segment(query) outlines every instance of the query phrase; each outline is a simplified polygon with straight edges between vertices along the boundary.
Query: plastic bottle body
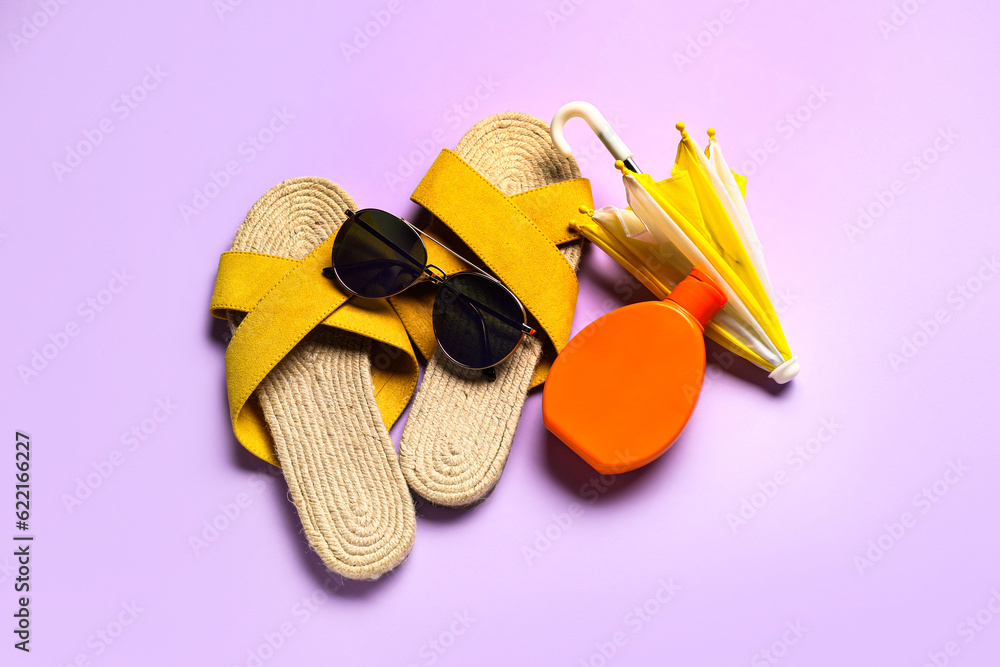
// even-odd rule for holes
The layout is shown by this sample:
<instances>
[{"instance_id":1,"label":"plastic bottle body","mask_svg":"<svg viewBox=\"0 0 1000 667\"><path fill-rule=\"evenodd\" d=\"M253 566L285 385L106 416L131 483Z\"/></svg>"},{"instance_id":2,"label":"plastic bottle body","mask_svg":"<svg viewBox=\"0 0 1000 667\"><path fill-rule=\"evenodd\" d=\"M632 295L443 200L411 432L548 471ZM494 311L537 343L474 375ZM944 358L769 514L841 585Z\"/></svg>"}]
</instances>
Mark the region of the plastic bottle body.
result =
<instances>
[{"instance_id":1,"label":"plastic bottle body","mask_svg":"<svg viewBox=\"0 0 1000 667\"><path fill-rule=\"evenodd\" d=\"M576 335L555 361L546 382L543 403L544 425L598 471L609 475L640 468L664 453L681 433L697 403L705 373L704 325L726 300L710 283L706 287L698 276L685 278L666 301L631 304L597 319Z\"/></svg>"}]
</instances>

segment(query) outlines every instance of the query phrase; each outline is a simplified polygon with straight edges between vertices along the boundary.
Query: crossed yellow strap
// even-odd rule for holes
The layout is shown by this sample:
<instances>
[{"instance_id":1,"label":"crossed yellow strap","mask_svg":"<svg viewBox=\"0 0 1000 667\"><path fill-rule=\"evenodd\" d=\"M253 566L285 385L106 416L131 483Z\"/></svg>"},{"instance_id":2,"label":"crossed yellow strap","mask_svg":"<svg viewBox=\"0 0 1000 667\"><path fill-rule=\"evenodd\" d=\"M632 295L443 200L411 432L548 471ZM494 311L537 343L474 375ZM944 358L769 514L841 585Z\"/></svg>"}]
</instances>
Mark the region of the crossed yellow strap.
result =
<instances>
[{"instance_id":1,"label":"crossed yellow strap","mask_svg":"<svg viewBox=\"0 0 1000 667\"><path fill-rule=\"evenodd\" d=\"M228 399L234 434L249 451L277 466L272 439L254 392L266 376L315 326L328 326L352 332L386 344L393 353L378 356L372 366L374 392L385 426L391 426L409 402L418 381L418 365L413 343L428 360L436 346L430 315L434 292L429 285L416 286L389 301L353 298L321 272L330 265L334 236L330 236L301 261L254 252L230 251L221 256L210 307L212 315L225 320L228 311L247 313L230 342L225 355ZM507 197L456 154L445 149L416 189L412 200L428 209L455 233L493 273L509 287L546 332L557 352L568 342L578 289L575 273L555 245L578 238L568 228L580 205L593 206L590 185L585 179L573 179ZM470 268L431 241L427 242L428 261L451 273ZM553 359L551 354L536 369L531 386L543 383Z\"/></svg>"},{"instance_id":2,"label":"crossed yellow strap","mask_svg":"<svg viewBox=\"0 0 1000 667\"><path fill-rule=\"evenodd\" d=\"M412 195L411 200L428 210L454 233L520 300L552 342L556 353L568 343L578 292L576 273L556 246L580 238L569 228L581 205L592 208L593 202L589 180L582 178L567 180L507 196L453 151L445 149L439 155ZM427 290L411 290L393 298L392 302L413 340L426 359L436 347L430 316L434 293ZM434 243L427 243L429 260L450 274L469 268ZM553 355L549 353L539 364L532 379L531 387L541 384L547 375Z\"/></svg>"},{"instance_id":3,"label":"crossed yellow strap","mask_svg":"<svg viewBox=\"0 0 1000 667\"><path fill-rule=\"evenodd\" d=\"M322 275L322 269L331 265L332 235L300 261L258 253L228 252L222 254L210 308L214 316L225 319L227 310L247 313L227 347L225 359L230 413L236 437L248 450L261 458L277 465L271 437L253 393L270 371L316 326L323 325L354 332L389 345L401 353L384 355L386 363L373 363L372 372L375 394L383 420L388 426L395 422L411 398L419 373L416 358L403 325L389 304L383 301L351 298L333 282Z\"/></svg>"}]
</instances>

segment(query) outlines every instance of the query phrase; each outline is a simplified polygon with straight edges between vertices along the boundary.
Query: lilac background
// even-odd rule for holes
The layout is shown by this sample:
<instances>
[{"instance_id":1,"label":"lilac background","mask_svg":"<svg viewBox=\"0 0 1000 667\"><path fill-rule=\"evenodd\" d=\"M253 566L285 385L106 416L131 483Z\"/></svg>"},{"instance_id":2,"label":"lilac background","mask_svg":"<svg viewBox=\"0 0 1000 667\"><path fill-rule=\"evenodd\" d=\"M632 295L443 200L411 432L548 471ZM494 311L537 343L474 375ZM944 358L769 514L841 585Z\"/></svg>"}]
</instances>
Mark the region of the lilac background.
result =
<instances>
[{"instance_id":1,"label":"lilac background","mask_svg":"<svg viewBox=\"0 0 1000 667\"><path fill-rule=\"evenodd\" d=\"M340 47L389 3L243 2L221 16L210 0L163 3L70 2L24 41L10 40L45 3L13 0L0 4L1 285L0 432L11 441L16 428L33 437L33 650L29 657L11 649L12 557L0 547L2 664L178 665L432 664L925 665L996 665L1000 659L1000 616L974 631L964 623L1000 591L996 429L998 280L977 283L977 273L1000 247L995 186L998 51L995 2L791 2L631 3L587 2L424 3L408 0L362 51L348 59ZM732 164L750 174L748 199L782 303L784 328L803 365L802 376L780 391L749 365L711 366L699 408L679 442L659 461L596 491L594 473L543 430L538 392L527 402L503 480L485 504L464 513L421 507L415 549L397 572L372 585L329 579L307 546L281 481L234 443L224 401L223 343L206 310L218 259L248 208L271 185L293 176L320 175L340 183L362 204L413 214L408 197L427 164L420 153L452 146L475 120L511 109L549 119L560 105L577 98L598 104L650 173L666 175L676 147L675 121L683 119L700 142L712 124ZM631 283L613 263L593 250L583 263L576 329L620 304ZM610 158L581 121L567 131L599 205L623 202ZM106 117L115 129L61 181L51 166ZM17 370L71 321L81 329L38 376L23 382ZM726 517L782 470L787 481L747 524L733 529ZM81 504L68 511L63 500L116 449L125 461ZM241 171L190 221L180 212L230 160ZM158 65L167 76L125 119L111 105ZM152 416L158 398L178 406L134 452L122 446L122 434ZM860 568L856 560L906 511L916 518L878 562ZM251 162L240 145L268 124L275 108L295 116ZM969 469L926 513L913 498L941 478L953 460ZM88 322L78 304L99 296L118 269L135 278ZM189 542L239 498L250 503L198 554ZM4 545L12 532L12 444L0 463ZM897 196L865 230L848 228L896 182ZM830 441L798 470L785 456L819 435ZM914 357L892 367L905 339L921 344ZM116 625L123 603L142 609L124 630ZM668 603L656 601L661 579L681 587ZM925 152L935 161L915 179L912 158ZM930 338L920 328L939 311L943 321ZM812 99L797 128L782 120ZM969 301L953 290L980 288Z\"/></svg>"}]
</instances>

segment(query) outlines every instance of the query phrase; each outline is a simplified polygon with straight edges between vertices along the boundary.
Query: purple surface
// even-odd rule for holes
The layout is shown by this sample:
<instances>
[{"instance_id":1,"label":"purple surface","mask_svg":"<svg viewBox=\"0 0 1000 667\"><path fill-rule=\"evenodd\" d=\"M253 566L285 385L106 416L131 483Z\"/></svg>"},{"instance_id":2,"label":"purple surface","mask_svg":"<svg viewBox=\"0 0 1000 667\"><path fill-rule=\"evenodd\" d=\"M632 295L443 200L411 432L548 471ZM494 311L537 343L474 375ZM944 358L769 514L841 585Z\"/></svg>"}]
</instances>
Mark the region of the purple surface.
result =
<instances>
[{"instance_id":1,"label":"purple surface","mask_svg":"<svg viewBox=\"0 0 1000 667\"><path fill-rule=\"evenodd\" d=\"M13 0L0 4L0 144L3 152L0 227L2 394L4 545L13 533L13 435L16 428L32 435L32 652L13 650L13 548L0 547L0 663L7 665L486 665L994 665L1000 663L1000 592L996 433L998 297L995 259L1000 243L995 194L998 11L995 3L868 2L562 3L258 2L89 3ZM330 581L306 544L282 483L234 443L225 407L223 345L206 311L218 260L248 208L270 186L289 177L318 174L341 184L362 204L413 214L408 197L431 157L485 115L511 109L549 119L560 104L579 98L593 102L612 120L647 172L667 175L682 119L700 142L712 124L732 164L750 174L748 200L782 304L785 330L804 370L781 391L750 366L711 367L699 407L680 440L661 460L608 486L542 428L538 392L527 403L502 482L487 502L468 512L420 509L415 549L398 571L373 585ZM575 330L620 304L625 273L593 250L584 259ZM624 203L610 158L580 120L567 133L600 205ZM117 451L118 466L78 505L66 508L69 497ZM52 165L103 125L101 141L66 174ZM374 14L392 19L356 54L342 51ZM20 377L51 337L66 344L37 376ZM196 553L190 542L215 520L223 528ZM761 505L744 525L731 526L745 500ZM122 436L137 427L145 440Z\"/></svg>"}]
</instances>

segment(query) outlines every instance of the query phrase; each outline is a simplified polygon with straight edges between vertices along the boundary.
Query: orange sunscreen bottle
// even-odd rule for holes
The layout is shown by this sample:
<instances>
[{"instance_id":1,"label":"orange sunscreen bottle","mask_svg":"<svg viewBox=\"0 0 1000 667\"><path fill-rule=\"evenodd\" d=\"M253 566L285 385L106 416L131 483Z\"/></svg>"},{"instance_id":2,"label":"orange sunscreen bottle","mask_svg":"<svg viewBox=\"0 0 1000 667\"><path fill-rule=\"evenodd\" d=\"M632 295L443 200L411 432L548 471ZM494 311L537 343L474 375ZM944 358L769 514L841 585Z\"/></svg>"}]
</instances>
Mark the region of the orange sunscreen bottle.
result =
<instances>
[{"instance_id":1,"label":"orange sunscreen bottle","mask_svg":"<svg viewBox=\"0 0 1000 667\"><path fill-rule=\"evenodd\" d=\"M553 363L544 387L543 410L545 426L600 473L615 474L637 469L660 456L679 436L695 407L703 382L706 366L704 327L728 300L707 275L695 268L664 300L629 305L602 316L575 335Z\"/></svg>"}]
</instances>

